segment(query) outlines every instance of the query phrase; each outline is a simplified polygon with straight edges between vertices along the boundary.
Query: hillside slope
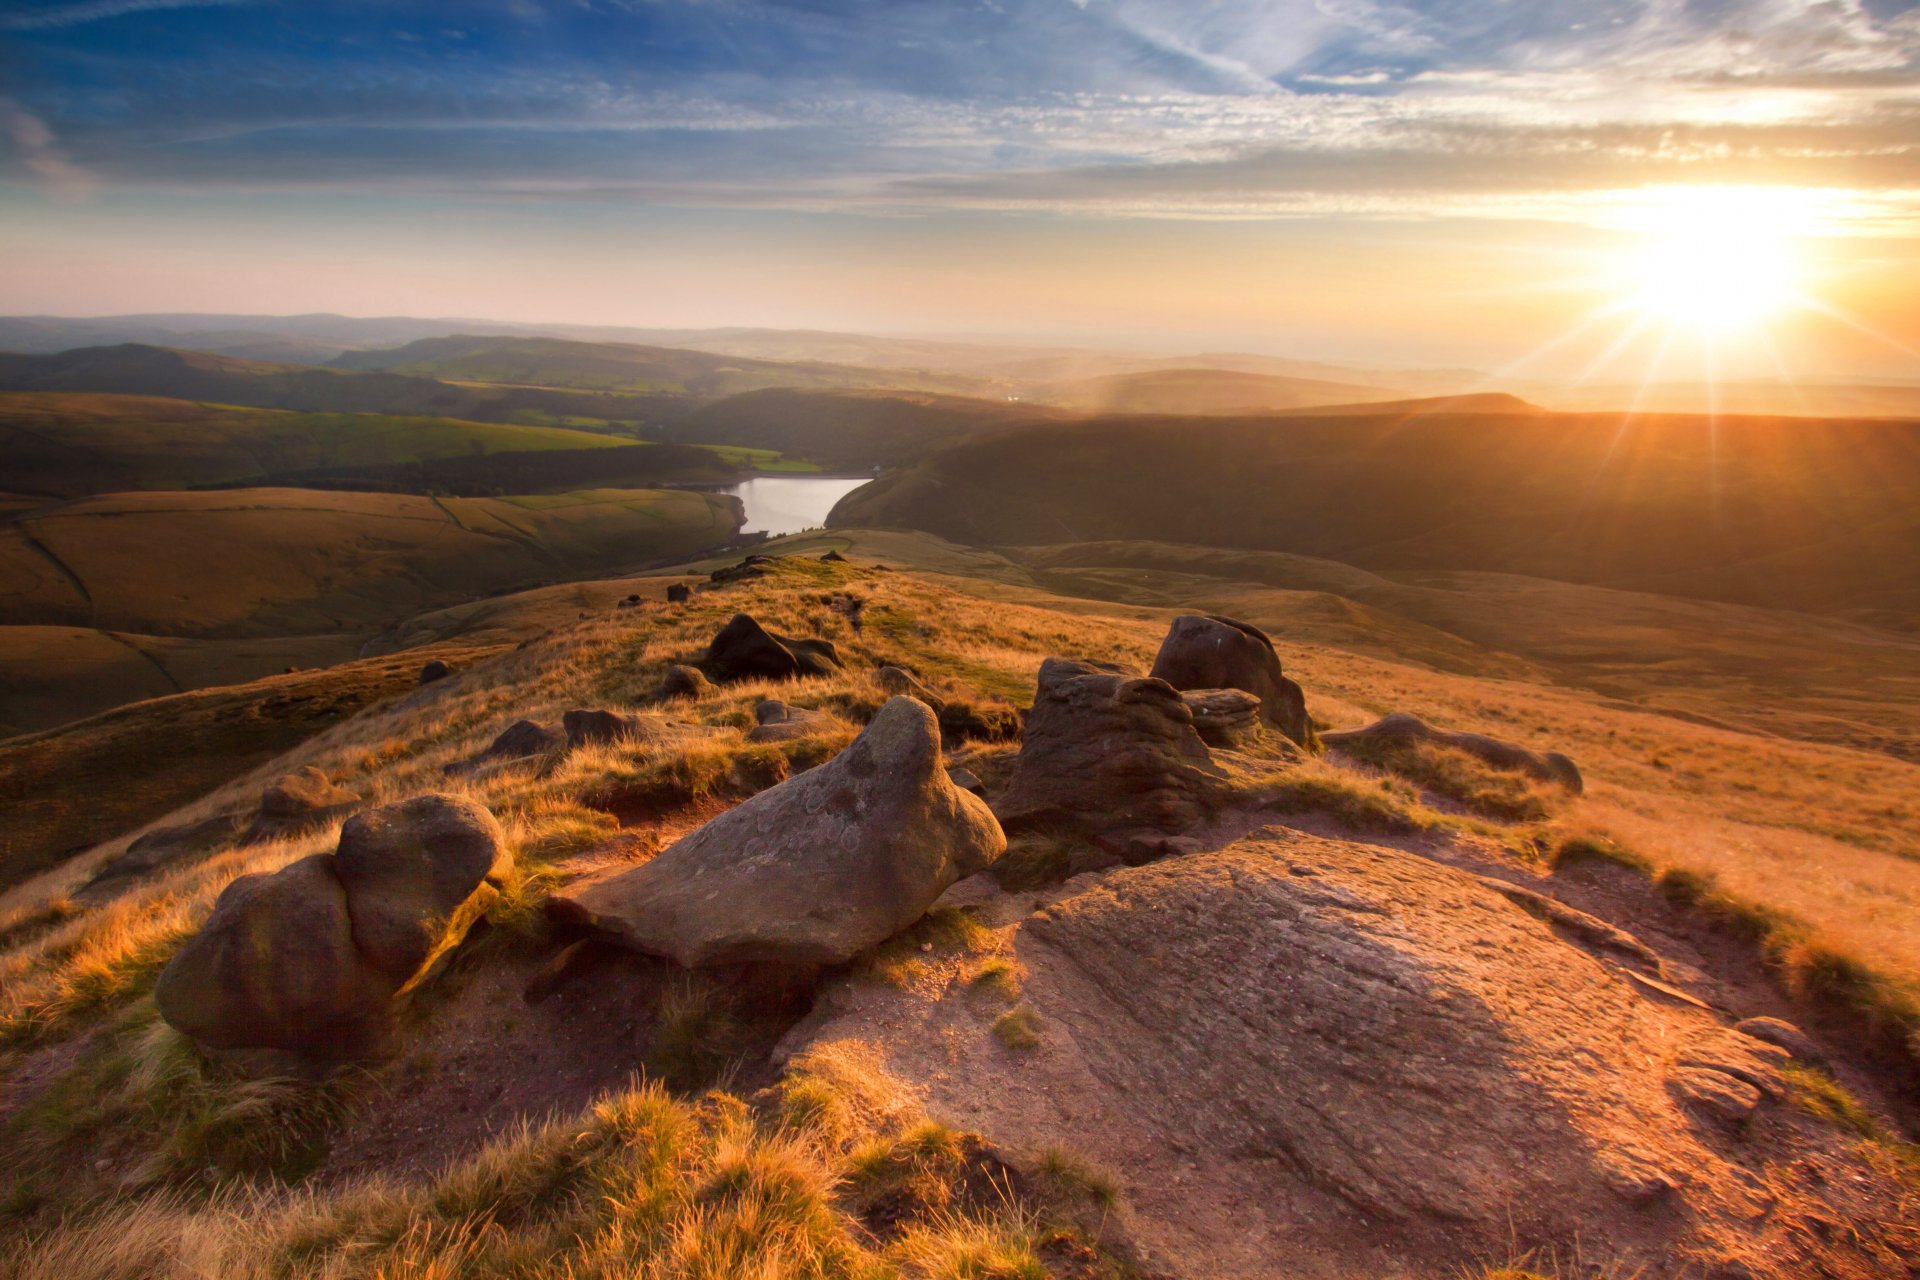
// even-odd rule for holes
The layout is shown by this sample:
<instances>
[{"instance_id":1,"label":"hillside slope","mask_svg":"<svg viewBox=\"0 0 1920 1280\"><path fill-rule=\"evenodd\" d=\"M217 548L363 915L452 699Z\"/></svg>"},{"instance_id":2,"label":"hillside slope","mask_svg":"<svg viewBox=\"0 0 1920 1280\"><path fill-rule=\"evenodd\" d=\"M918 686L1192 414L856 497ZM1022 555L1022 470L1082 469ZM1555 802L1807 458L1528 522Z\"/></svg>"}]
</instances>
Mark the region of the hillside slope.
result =
<instances>
[{"instance_id":1,"label":"hillside slope","mask_svg":"<svg viewBox=\"0 0 1920 1280\"><path fill-rule=\"evenodd\" d=\"M732 396L701 407L665 434L672 439L697 443L723 443L770 449L817 462L829 468L860 471L907 464L939 449L992 436L1025 424L1073 419L1074 414L1021 402L888 391L817 391L772 389Z\"/></svg>"},{"instance_id":2,"label":"hillside slope","mask_svg":"<svg viewBox=\"0 0 1920 1280\"><path fill-rule=\"evenodd\" d=\"M1404 393L1398 390L1353 383L1204 368L1186 368L1115 374L1069 382L1048 384L1032 397L1041 402L1101 413L1230 415L1288 410L1309 406L1396 399Z\"/></svg>"},{"instance_id":3,"label":"hillside slope","mask_svg":"<svg viewBox=\"0 0 1920 1280\"><path fill-rule=\"evenodd\" d=\"M1293 552L1371 568L1487 570L1711 599L1820 610L1862 608L1920 613L1920 516L1909 496L1920 489L1920 423L1901 421L1434 413L1223 419L1102 418L949 449L848 496L833 513L832 523L924 529L963 542L1000 545L1138 539Z\"/></svg>"}]
</instances>

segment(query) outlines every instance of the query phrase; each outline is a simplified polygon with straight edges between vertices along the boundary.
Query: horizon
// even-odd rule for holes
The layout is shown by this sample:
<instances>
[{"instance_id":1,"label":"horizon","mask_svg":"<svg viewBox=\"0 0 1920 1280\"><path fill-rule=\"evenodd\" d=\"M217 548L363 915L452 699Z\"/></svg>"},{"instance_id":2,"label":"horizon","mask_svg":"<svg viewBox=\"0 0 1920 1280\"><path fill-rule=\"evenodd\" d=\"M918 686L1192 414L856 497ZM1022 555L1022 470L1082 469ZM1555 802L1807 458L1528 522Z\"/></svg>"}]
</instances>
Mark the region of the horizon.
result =
<instances>
[{"instance_id":1,"label":"horizon","mask_svg":"<svg viewBox=\"0 0 1920 1280\"><path fill-rule=\"evenodd\" d=\"M497 317L499 323L808 329L881 335L1006 334L1009 341L1118 349L1243 350L1353 366L1482 368L1499 377L1602 381L1919 376L1920 322L1905 303L1920 282L1920 187L1911 142L1920 113L1920 10L1885 0L1739 0L1706 8L1623 1L1585 5L1216 3L1191 7L1138 0L899 6L663 3L286 5L229 0L28 0L1 13L0 244L14 266L0 287L0 310L17 314L278 313Z\"/></svg>"}]
</instances>

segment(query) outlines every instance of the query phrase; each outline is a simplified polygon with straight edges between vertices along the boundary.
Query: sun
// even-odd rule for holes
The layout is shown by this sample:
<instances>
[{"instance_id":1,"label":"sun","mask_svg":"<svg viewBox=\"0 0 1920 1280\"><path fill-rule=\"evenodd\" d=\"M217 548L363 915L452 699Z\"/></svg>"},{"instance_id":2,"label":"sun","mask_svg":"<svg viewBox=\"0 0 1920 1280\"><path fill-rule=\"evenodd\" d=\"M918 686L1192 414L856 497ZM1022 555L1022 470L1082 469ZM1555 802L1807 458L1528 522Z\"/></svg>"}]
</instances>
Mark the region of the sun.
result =
<instances>
[{"instance_id":1,"label":"sun","mask_svg":"<svg viewBox=\"0 0 1920 1280\"><path fill-rule=\"evenodd\" d=\"M1781 189L1697 187L1667 189L1648 201L1633 220L1640 239L1622 258L1619 287L1623 307L1675 329L1688 330L1708 340L1754 331L1796 304L1804 272L1798 245L1806 207L1796 192Z\"/></svg>"}]
</instances>

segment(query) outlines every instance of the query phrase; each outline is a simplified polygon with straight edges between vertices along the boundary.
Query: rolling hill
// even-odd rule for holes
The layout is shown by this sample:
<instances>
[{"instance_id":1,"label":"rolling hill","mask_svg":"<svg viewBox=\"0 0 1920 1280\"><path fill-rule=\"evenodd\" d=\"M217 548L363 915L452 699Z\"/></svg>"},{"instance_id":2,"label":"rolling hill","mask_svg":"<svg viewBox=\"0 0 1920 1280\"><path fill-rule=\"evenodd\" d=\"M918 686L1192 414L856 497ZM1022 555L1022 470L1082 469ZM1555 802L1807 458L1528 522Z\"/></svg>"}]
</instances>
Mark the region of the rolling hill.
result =
<instances>
[{"instance_id":1,"label":"rolling hill","mask_svg":"<svg viewBox=\"0 0 1920 1280\"><path fill-rule=\"evenodd\" d=\"M1920 515L1910 498L1920 487L1920 423L1890 421L1401 412L1247 419L1110 417L1053 426L945 450L848 496L833 513L832 523L924 529L963 542L1004 545L1136 539L1294 552L1375 569L1473 569L1779 607L1920 612Z\"/></svg>"},{"instance_id":2,"label":"rolling hill","mask_svg":"<svg viewBox=\"0 0 1920 1280\"><path fill-rule=\"evenodd\" d=\"M1039 402L1103 413L1128 414L1240 414L1289 410L1310 406L1396 399L1405 391L1351 383L1211 368L1182 368L1110 375L1047 385L1031 397Z\"/></svg>"},{"instance_id":3,"label":"rolling hill","mask_svg":"<svg viewBox=\"0 0 1920 1280\"><path fill-rule=\"evenodd\" d=\"M665 433L668 438L691 443L726 443L775 450L790 456L805 457L833 469L861 471L903 465L933 451L966 441L982 439L1024 424L1074 418L1065 411L1011 401L893 391L836 391L771 389L729 397L701 407Z\"/></svg>"}]
</instances>

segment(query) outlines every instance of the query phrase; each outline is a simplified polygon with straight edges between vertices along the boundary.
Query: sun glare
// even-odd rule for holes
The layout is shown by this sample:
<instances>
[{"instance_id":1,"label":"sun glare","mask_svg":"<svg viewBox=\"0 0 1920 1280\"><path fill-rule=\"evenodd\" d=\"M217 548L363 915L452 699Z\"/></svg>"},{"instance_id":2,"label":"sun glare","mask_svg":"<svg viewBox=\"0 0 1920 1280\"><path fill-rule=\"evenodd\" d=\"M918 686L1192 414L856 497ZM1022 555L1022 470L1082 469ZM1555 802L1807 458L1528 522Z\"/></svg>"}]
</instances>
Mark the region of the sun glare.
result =
<instances>
[{"instance_id":1,"label":"sun glare","mask_svg":"<svg viewBox=\"0 0 1920 1280\"><path fill-rule=\"evenodd\" d=\"M1797 192L1764 188L1681 188L1664 192L1637 213L1632 223L1643 239L1626 254L1620 291L1626 307L1654 320L1712 339L1757 329L1796 302L1803 273L1797 241L1807 229L1808 208Z\"/></svg>"}]
</instances>

